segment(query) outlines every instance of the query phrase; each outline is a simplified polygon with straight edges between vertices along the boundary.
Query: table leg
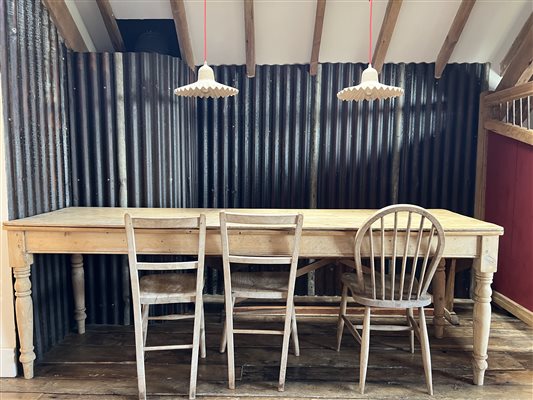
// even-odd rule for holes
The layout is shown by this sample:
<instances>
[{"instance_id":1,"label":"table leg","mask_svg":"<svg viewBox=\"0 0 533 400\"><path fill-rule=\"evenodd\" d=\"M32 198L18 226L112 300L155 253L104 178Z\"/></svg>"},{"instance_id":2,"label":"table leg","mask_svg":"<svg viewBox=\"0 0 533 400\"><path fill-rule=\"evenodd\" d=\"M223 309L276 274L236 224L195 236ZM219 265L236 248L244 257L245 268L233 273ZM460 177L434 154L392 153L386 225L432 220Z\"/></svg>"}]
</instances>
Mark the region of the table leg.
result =
<instances>
[{"instance_id":1,"label":"table leg","mask_svg":"<svg viewBox=\"0 0 533 400\"><path fill-rule=\"evenodd\" d=\"M83 266L83 258L81 254L73 254L71 258L72 270L73 295L74 299L74 318L77 322L78 334L85 334L85 322L86 318L85 297L84 271Z\"/></svg>"},{"instance_id":2,"label":"table leg","mask_svg":"<svg viewBox=\"0 0 533 400\"><path fill-rule=\"evenodd\" d=\"M487 353L489 338L491 318L491 296L492 292L491 288L492 278L497 266L498 244L499 237L485 237L481 238L481 253L479 258L475 260L473 266L474 270L475 286L473 297L475 302L473 313L473 382L477 385L483 385L485 372L488 366L487 359Z\"/></svg>"},{"instance_id":3,"label":"table leg","mask_svg":"<svg viewBox=\"0 0 533 400\"><path fill-rule=\"evenodd\" d=\"M20 357L19 359L23 366L24 378L29 379L33 378L34 374L33 366L36 356L34 352L33 339L33 304L31 296L31 283L30 279L31 271L31 263L25 266L12 268L15 279L14 287L16 299L15 304L17 325L17 329L20 343Z\"/></svg>"},{"instance_id":4,"label":"table leg","mask_svg":"<svg viewBox=\"0 0 533 400\"><path fill-rule=\"evenodd\" d=\"M444 335L444 326L446 322L444 315L445 301L445 283L446 279L445 270L446 261L443 257L439 263L435 275L433 279L433 293L434 315L433 321L434 329L434 333L436 338L442 338Z\"/></svg>"},{"instance_id":5,"label":"table leg","mask_svg":"<svg viewBox=\"0 0 533 400\"><path fill-rule=\"evenodd\" d=\"M25 236L23 232L8 231L8 243L9 263L13 270L14 279L15 307L17 326L17 330L20 347L20 355L19 359L23 367L24 378L29 379L33 378L34 374L34 361L36 357L33 344L33 304L31 296L31 283L30 279L31 271L31 265L33 262L33 256L27 253L25 247Z\"/></svg>"}]
</instances>

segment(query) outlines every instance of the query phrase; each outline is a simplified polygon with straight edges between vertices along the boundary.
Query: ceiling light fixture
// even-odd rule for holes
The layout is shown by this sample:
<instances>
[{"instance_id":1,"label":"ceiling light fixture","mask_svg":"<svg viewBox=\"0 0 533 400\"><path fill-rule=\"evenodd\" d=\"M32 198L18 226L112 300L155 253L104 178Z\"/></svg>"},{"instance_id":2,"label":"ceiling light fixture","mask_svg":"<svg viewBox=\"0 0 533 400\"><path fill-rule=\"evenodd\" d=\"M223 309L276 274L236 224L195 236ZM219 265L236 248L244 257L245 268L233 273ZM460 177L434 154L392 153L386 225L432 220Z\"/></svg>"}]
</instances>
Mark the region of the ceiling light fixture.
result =
<instances>
[{"instance_id":1,"label":"ceiling light fixture","mask_svg":"<svg viewBox=\"0 0 533 400\"><path fill-rule=\"evenodd\" d=\"M173 93L178 96L207 98L210 97L214 98L234 96L239 92L238 89L222 84L215 80L213 69L207 64L206 24L206 0L204 0L204 65L199 68L197 81L191 84L176 88Z\"/></svg>"},{"instance_id":2,"label":"ceiling light fixture","mask_svg":"<svg viewBox=\"0 0 533 400\"><path fill-rule=\"evenodd\" d=\"M371 66L372 54L372 0L369 0L370 4L370 25L369 29L370 33L369 42L369 66L363 71L360 84L356 86L347 87L337 93L337 97L341 100L347 101L350 100L358 101L363 100L371 100L384 99L401 96L404 92L404 90L398 87L381 84L378 79L378 71Z\"/></svg>"}]
</instances>

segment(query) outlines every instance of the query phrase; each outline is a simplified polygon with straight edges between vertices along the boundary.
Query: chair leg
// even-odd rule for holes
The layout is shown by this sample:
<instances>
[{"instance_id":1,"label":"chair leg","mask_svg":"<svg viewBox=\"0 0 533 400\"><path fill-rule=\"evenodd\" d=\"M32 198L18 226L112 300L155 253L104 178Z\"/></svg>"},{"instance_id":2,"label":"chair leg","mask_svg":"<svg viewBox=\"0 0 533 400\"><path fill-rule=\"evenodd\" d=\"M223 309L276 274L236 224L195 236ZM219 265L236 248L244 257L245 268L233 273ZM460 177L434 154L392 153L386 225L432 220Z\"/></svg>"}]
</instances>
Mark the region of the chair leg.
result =
<instances>
[{"instance_id":1,"label":"chair leg","mask_svg":"<svg viewBox=\"0 0 533 400\"><path fill-rule=\"evenodd\" d=\"M200 299L196 299L195 306L194 324L193 333L193 341L191 363L190 378L189 399L195 399L196 395L197 376L198 370L198 360L200 348L202 324L203 316L203 305L201 297Z\"/></svg>"},{"instance_id":2,"label":"chair leg","mask_svg":"<svg viewBox=\"0 0 533 400\"><path fill-rule=\"evenodd\" d=\"M226 349L227 341L227 330L226 319L224 319L224 321L221 339L219 350L220 353L224 353ZM236 298L232 298L232 304L233 308L235 306Z\"/></svg>"},{"instance_id":3,"label":"chair leg","mask_svg":"<svg viewBox=\"0 0 533 400\"><path fill-rule=\"evenodd\" d=\"M228 385L229 389L235 389L235 375L234 352L234 344L233 321L233 306L235 299L230 298L231 294L226 296L225 306L226 310L226 316L225 333L227 352L228 374Z\"/></svg>"},{"instance_id":4,"label":"chair leg","mask_svg":"<svg viewBox=\"0 0 533 400\"><path fill-rule=\"evenodd\" d=\"M409 309L406 309L408 323L411 328L410 333L410 349L411 353L414 353L414 340L415 334L414 330L416 328L412 325L410 317L414 319L414 315L413 310L412 308L407 308Z\"/></svg>"},{"instance_id":5,"label":"chair leg","mask_svg":"<svg viewBox=\"0 0 533 400\"><path fill-rule=\"evenodd\" d=\"M421 346L423 362L428 392L431 395L433 395L432 377L431 364L431 359L429 343L429 339L427 329L426 321L423 307L419 307L419 320L420 322L419 333L421 341Z\"/></svg>"},{"instance_id":6,"label":"chair leg","mask_svg":"<svg viewBox=\"0 0 533 400\"><path fill-rule=\"evenodd\" d=\"M286 375L286 371L288 356L289 341L291 332L291 325L292 315L294 311L292 301L289 303L287 303L285 319L283 339L282 352L280 366L280 373L279 378L278 391L284 391L285 381Z\"/></svg>"},{"instance_id":7,"label":"chair leg","mask_svg":"<svg viewBox=\"0 0 533 400\"><path fill-rule=\"evenodd\" d=\"M202 308L202 314L200 332L200 357L202 358L206 358L206 348L205 327L205 312L203 306Z\"/></svg>"},{"instance_id":8,"label":"chair leg","mask_svg":"<svg viewBox=\"0 0 533 400\"><path fill-rule=\"evenodd\" d=\"M149 304L144 304L141 306L142 324L143 342L143 346L146 346L147 334L148 319L149 313Z\"/></svg>"},{"instance_id":9,"label":"chair leg","mask_svg":"<svg viewBox=\"0 0 533 400\"><path fill-rule=\"evenodd\" d=\"M292 329L291 336L293 341L294 349L294 353L296 357L300 356L299 340L298 337L297 325L295 307L293 304L292 321Z\"/></svg>"},{"instance_id":10,"label":"chair leg","mask_svg":"<svg viewBox=\"0 0 533 400\"><path fill-rule=\"evenodd\" d=\"M347 303L347 299L348 287L343 284L342 295L337 326L337 332L336 351L340 351L341 343L343 334L344 324L344 320L343 318L346 314Z\"/></svg>"},{"instance_id":11,"label":"chair leg","mask_svg":"<svg viewBox=\"0 0 533 400\"><path fill-rule=\"evenodd\" d=\"M363 328L361 340L360 365L360 374L359 381L360 393L364 394L368 361L369 350L370 330L370 325L371 309L367 306L365 309L363 324Z\"/></svg>"},{"instance_id":12,"label":"chair leg","mask_svg":"<svg viewBox=\"0 0 533 400\"><path fill-rule=\"evenodd\" d=\"M145 373L144 354L144 345L143 324L141 307L136 308L136 306L134 303L134 322L135 336L136 356L137 376L138 382L139 400L146 400L146 392L147 394L146 385Z\"/></svg>"},{"instance_id":13,"label":"chair leg","mask_svg":"<svg viewBox=\"0 0 533 400\"><path fill-rule=\"evenodd\" d=\"M222 353L224 353L226 349L227 339L227 326L226 317L224 320L223 327L220 344L219 348L219 352Z\"/></svg>"}]
</instances>

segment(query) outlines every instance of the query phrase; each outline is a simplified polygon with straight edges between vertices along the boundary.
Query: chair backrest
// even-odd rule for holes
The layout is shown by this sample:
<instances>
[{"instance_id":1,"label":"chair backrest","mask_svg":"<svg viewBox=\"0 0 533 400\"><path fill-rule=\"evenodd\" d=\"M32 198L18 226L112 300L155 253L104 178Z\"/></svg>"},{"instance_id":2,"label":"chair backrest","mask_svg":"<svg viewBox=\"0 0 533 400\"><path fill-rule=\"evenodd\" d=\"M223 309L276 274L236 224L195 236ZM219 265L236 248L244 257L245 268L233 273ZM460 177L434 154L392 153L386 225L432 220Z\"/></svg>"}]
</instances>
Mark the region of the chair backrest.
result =
<instances>
[{"instance_id":1,"label":"chair backrest","mask_svg":"<svg viewBox=\"0 0 533 400\"><path fill-rule=\"evenodd\" d=\"M370 293L374 300L408 301L421 298L425 296L443 252L445 238L442 226L434 216L422 207L406 204L399 204L386 207L380 210L367 220L356 234L354 252L357 277L360 284L365 284L363 277L364 270L368 267L363 267L362 256L369 259L369 271L371 288L365 288L366 293Z\"/></svg>"},{"instance_id":2,"label":"chair backrest","mask_svg":"<svg viewBox=\"0 0 533 400\"><path fill-rule=\"evenodd\" d=\"M229 268L231 263L250 264L286 264L290 265L290 273L295 277L297 266L303 222L303 214L267 215L261 215L223 212L220 213L220 222L224 269ZM288 235L284 235L283 244L284 249L278 249L265 254L257 255L257 252L251 251L247 252L242 250L235 251L231 243L229 231L237 231L258 230L256 229L274 231L287 231Z\"/></svg>"},{"instance_id":3,"label":"chair backrest","mask_svg":"<svg viewBox=\"0 0 533 400\"><path fill-rule=\"evenodd\" d=\"M199 217L173 218L134 218L127 212L124 217L128 248L128 256L132 289L132 296L135 301L139 293L139 281L138 270L162 271L183 270L197 270L197 289L203 290L204 263L205 255L206 227L206 218L204 214L199 215ZM138 262L137 253L136 233L139 233L144 230L162 231L166 234L171 230L186 231L198 235L198 246L197 259L192 261L176 262Z\"/></svg>"}]
</instances>

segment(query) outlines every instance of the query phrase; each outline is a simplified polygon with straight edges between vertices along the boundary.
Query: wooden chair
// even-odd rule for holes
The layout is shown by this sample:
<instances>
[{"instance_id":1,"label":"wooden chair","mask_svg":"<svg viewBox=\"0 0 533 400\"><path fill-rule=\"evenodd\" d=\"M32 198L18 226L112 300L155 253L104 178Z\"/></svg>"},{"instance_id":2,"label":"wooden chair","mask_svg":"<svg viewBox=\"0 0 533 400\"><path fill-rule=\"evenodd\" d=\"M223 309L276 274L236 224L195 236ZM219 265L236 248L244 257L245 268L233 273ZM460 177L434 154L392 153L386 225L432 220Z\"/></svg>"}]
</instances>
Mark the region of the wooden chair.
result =
<instances>
[{"instance_id":1,"label":"wooden chair","mask_svg":"<svg viewBox=\"0 0 533 400\"><path fill-rule=\"evenodd\" d=\"M283 340L278 391L284 390L289 343L291 331L295 348L295 354L299 355L296 320L293 299L303 220L303 215L255 215L220 212L220 218L221 238L222 242L226 316L221 348L222 352L227 342L228 378L229 389L235 389L234 342L234 334L258 334L283 335ZM251 299L286 299L286 309L283 330L261 329L233 329L233 310L236 300ZM258 243L256 247L262 250L234 251L233 245L251 229L271 230L278 231L287 231L283 241L273 245L277 248L272 252L264 244ZM230 272L230 264L246 264L291 265L288 272L265 271L261 272Z\"/></svg>"},{"instance_id":2,"label":"wooden chair","mask_svg":"<svg viewBox=\"0 0 533 400\"><path fill-rule=\"evenodd\" d=\"M144 357L146 351L185 349L192 349L189 398L194 400L196 393L198 358L199 350L203 359L206 355L205 344L205 328L202 293L204 282L204 265L206 226L206 219L204 214L194 218L133 218L128 214L124 215L126 229L134 316L137 373L138 379L139 399L146 399L146 390ZM176 262L138 262L135 235L142 234L142 229L175 230L186 230L198 236L198 256L196 261ZM146 346L148 320L178 320L188 318L194 318L193 343L157 346ZM151 304L194 303L194 315L167 315L155 317L149 317L149 308ZM146 275L139 278L139 270L166 272ZM196 273L167 273L167 271L196 270Z\"/></svg>"},{"instance_id":3,"label":"wooden chair","mask_svg":"<svg viewBox=\"0 0 533 400\"><path fill-rule=\"evenodd\" d=\"M426 210L420 207L411 205L393 205L382 209L368 219L355 236L354 253L356 273L347 273L342 276L343 289L337 329L337 351L340 350L344 324L361 345L360 362L360 392L364 393L369 351L370 330L409 330L411 335L411 352L413 352L415 333L420 341L428 393L433 395L430 352L424 309L433 301L427 291L442 255L444 247L444 233L440 222ZM409 326L370 325L371 308L386 308L405 309ZM346 311L349 290L355 302L366 307L362 327L353 325L347 317ZM364 267L362 263L362 247L369 256L370 267ZM413 308L418 308L419 326L414 318ZM362 335L356 330L362 328Z\"/></svg>"}]
</instances>

